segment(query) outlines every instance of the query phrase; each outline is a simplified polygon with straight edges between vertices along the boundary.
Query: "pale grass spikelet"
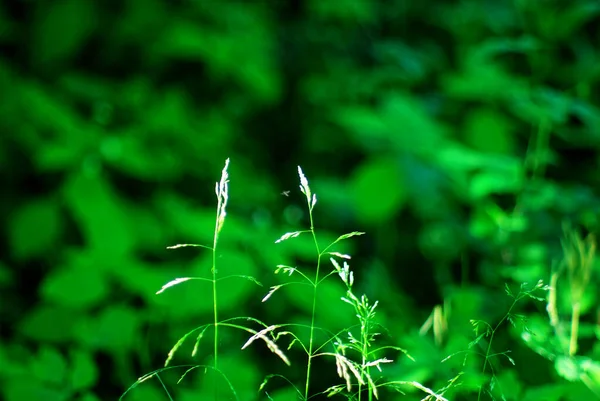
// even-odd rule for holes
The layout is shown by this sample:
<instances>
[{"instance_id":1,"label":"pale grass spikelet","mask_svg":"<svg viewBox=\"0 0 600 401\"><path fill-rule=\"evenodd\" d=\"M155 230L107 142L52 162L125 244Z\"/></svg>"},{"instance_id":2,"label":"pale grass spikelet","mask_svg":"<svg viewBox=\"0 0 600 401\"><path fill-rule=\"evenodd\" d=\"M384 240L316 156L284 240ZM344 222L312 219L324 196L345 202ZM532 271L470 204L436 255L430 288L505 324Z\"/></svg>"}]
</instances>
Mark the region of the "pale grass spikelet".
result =
<instances>
[{"instance_id":1,"label":"pale grass spikelet","mask_svg":"<svg viewBox=\"0 0 600 401\"><path fill-rule=\"evenodd\" d=\"M372 393L377 400L378 398L378 394L377 387L370 374L366 373L367 380L369 384L369 388L371 389Z\"/></svg>"},{"instance_id":2,"label":"pale grass spikelet","mask_svg":"<svg viewBox=\"0 0 600 401\"><path fill-rule=\"evenodd\" d=\"M375 367L381 372L382 370L380 364L385 363L391 363L394 361L384 357L384 358L379 359L374 361L367 362L364 366L365 367Z\"/></svg>"},{"instance_id":3,"label":"pale grass spikelet","mask_svg":"<svg viewBox=\"0 0 600 401\"><path fill-rule=\"evenodd\" d=\"M276 239L275 243L279 243L288 239L297 237L303 232L301 231L296 231L294 232L290 232L286 233L277 240Z\"/></svg>"},{"instance_id":4,"label":"pale grass spikelet","mask_svg":"<svg viewBox=\"0 0 600 401\"><path fill-rule=\"evenodd\" d=\"M370 314L373 315L375 314L374 310L375 310L378 304L378 301L374 301L376 302L371 306L370 310Z\"/></svg>"},{"instance_id":5,"label":"pale grass spikelet","mask_svg":"<svg viewBox=\"0 0 600 401\"><path fill-rule=\"evenodd\" d=\"M217 224L216 233L219 234L223 226L225 220L226 214L226 209L228 198L228 171L227 171L229 164L230 159L228 158L222 171L222 174L220 182L216 183L215 190L218 200L218 217Z\"/></svg>"},{"instance_id":6,"label":"pale grass spikelet","mask_svg":"<svg viewBox=\"0 0 600 401\"><path fill-rule=\"evenodd\" d=\"M348 298L344 297L340 297L342 301L347 303L357 309L359 308L360 303L358 299L351 291L347 291L347 294L346 294Z\"/></svg>"},{"instance_id":7,"label":"pale grass spikelet","mask_svg":"<svg viewBox=\"0 0 600 401\"><path fill-rule=\"evenodd\" d=\"M276 266L275 274L278 274L282 271L290 276L297 270L295 267L288 266L286 265L281 265L281 264Z\"/></svg>"},{"instance_id":8,"label":"pale grass spikelet","mask_svg":"<svg viewBox=\"0 0 600 401\"><path fill-rule=\"evenodd\" d=\"M422 400L430 400L434 399L437 401L450 401L441 395L436 393L431 389L427 387L424 386L418 382L414 381L405 381L407 382L401 381L403 382L398 382L398 384L407 384L412 386L428 394L428 395L429 396Z\"/></svg>"},{"instance_id":9,"label":"pale grass spikelet","mask_svg":"<svg viewBox=\"0 0 600 401\"><path fill-rule=\"evenodd\" d=\"M163 292L167 289L181 283L192 279L192 277L184 277L182 278L177 278L173 280L169 281L169 282L162 286L160 290L156 292L157 295L162 293Z\"/></svg>"},{"instance_id":10,"label":"pale grass spikelet","mask_svg":"<svg viewBox=\"0 0 600 401\"><path fill-rule=\"evenodd\" d=\"M137 383L135 384L139 384L144 382L156 376L161 372L159 371L155 371L150 373L149 373L142 376L137 379Z\"/></svg>"},{"instance_id":11,"label":"pale grass spikelet","mask_svg":"<svg viewBox=\"0 0 600 401\"><path fill-rule=\"evenodd\" d=\"M336 243L340 241L354 236L358 236L366 234L363 232L359 232L355 231L350 233L344 234L338 237L334 243Z\"/></svg>"},{"instance_id":12,"label":"pale grass spikelet","mask_svg":"<svg viewBox=\"0 0 600 401\"><path fill-rule=\"evenodd\" d=\"M204 247L204 246L196 244L176 244L178 245L168 246L167 249L176 249L186 247Z\"/></svg>"},{"instance_id":13,"label":"pale grass spikelet","mask_svg":"<svg viewBox=\"0 0 600 401\"><path fill-rule=\"evenodd\" d=\"M351 344L355 344L359 343L359 340L355 338L353 334L350 332L348 332L348 340Z\"/></svg>"},{"instance_id":14,"label":"pale grass spikelet","mask_svg":"<svg viewBox=\"0 0 600 401\"><path fill-rule=\"evenodd\" d=\"M366 317L373 317L375 314L374 310L375 310L378 304L378 300L372 305L369 304L369 300L364 293L361 297L360 301L357 305L357 309L358 309L360 313Z\"/></svg>"},{"instance_id":15,"label":"pale grass spikelet","mask_svg":"<svg viewBox=\"0 0 600 401\"><path fill-rule=\"evenodd\" d=\"M201 330L196 339L192 352L191 356L194 357L196 356L199 349L200 340L202 339L205 332L208 327L207 325L203 330Z\"/></svg>"},{"instance_id":16,"label":"pale grass spikelet","mask_svg":"<svg viewBox=\"0 0 600 401\"><path fill-rule=\"evenodd\" d=\"M194 331L191 331L179 339L177 343L173 346L169 352L166 360L164 365L166 368L173 358L176 352L182 345L185 341L188 338L192 335Z\"/></svg>"},{"instance_id":17,"label":"pale grass spikelet","mask_svg":"<svg viewBox=\"0 0 600 401\"><path fill-rule=\"evenodd\" d=\"M339 264L334 258L330 258L330 260L342 280L349 288L353 286L354 280L353 272L351 271L349 266L347 262L345 260L343 263L343 267L339 265Z\"/></svg>"},{"instance_id":18,"label":"pale grass spikelet","mask_svg":"<svg viewBox=\"0 0 600 401\"><path fill-rule=\"evenodd\" d=\"M334 385L336 386L332 386L325 391L325 393L327 396L327 398L330 398L342 392L344 388L345 387L338 385Z\"/></svg>"},{"instance_id":19,"label":"pale grass spikelet","mask_svg":"<svg viewBox=\"0 0 600 401\"><path fill-rule=\"evenodd\" d=\"M344 254L337 252L326 252L330 255L343 259L351 259L351 256L346 254Z\"/></svg>"},{"instance_id":20,"label":"pale grass spikelet","mask_svg":"<svg viewBox=\"0 0 600 401\"><path fill-rule=\"evenodd\" d=\"M300 166L298 166L298 172L300 179L301 184L300 185L300 189L303 194L305 194L307 201L311 202L311 192L307 179L304 174ZM316 202L316 198L315 197L314 202Z\"/></svg>"},{"instance_id":21,"label":"pale grass spikelet","mask_svg":"<svg viewBox=\"0 0 600 401\"><path fill-rule=\"evenodd\" d=\"M262 300L261 302L266 302L273 294L276 291L283 286L279 285L276 285L278 286L272 286L270 291L265 296Z\"/></svg>"},{"instance_id":22,"label":"pale grass spikelet","mask_svg":"<svg viewBox=\"0 0 600 401\"><path fill-rule=\"evenodd\" d=\"M343 362L343 356L338 354L335 358L336 359L336 363L337 371L339 377L344 379L346 383L348 393L351 389L351 381L349 373L348 375L348 370L346 366Z\"/></svg>"},{"instance_id":23,"label":"pale grass spikelet","mask_svg":"<svg viewBox=\"0 0 600 401\"><path fill-rule=\"evenodd\" d=\"M336 352L341 354L345 356L345 353L349 346L338 340L333 343L335 346ZM351 332L348 332L350 338L352 336Z\"/></svg>"},{"instance_id":24,"label":"pale grass spikelet","mask_svg":"<svg viewBox=\"0 0 600 401\"><path fill-rule=\"evenodd\" d=\"M338 353L334 354L336 360L337 372L340 378L344 379L346 383L347 389L349 392L351 389L352 381L349 372L353 373L352 374L361 385L366 385L359 371L353 362L343 355Z\"/></svg>"},{"instance_id":25,"label":"pale grass spikelet","mask_svg":"<svg viewBox=\"0 0 600 401\"><path fill-rule=\"evenodd\" d=\"M283 360L286 365L290 366L291 364L287 357L279 348L275 343L275 342L265 335L266 334L275 330L281 327L276 325L272 325L262 330L257 332L253 330L245 329L250 332L254 333L254 335L248 339L246 343L242 346L242 350L249 346L253 342L257 339L262 339L266 344L269 349Z\"/></svg>"}]
</instances>

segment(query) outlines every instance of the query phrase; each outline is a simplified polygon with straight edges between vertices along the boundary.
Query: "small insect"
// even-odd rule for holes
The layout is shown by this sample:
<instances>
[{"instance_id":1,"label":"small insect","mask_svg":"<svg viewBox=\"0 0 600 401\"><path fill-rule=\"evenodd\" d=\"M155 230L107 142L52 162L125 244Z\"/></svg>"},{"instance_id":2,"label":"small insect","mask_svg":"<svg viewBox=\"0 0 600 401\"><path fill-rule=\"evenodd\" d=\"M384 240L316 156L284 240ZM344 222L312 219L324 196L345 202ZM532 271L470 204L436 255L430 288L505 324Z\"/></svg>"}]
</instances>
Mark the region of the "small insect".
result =
<instances>
[{"instance_id":1,"label":"small insect","mask_svg":"<svg viewBox=\"0 0 600 401\"><path fill-rule=\"evenodd\" d=\"M283 191L282 190L281 195L288 197L289 197L290 191L288 190L287 191Z\"/></svg>"}]
</instances>

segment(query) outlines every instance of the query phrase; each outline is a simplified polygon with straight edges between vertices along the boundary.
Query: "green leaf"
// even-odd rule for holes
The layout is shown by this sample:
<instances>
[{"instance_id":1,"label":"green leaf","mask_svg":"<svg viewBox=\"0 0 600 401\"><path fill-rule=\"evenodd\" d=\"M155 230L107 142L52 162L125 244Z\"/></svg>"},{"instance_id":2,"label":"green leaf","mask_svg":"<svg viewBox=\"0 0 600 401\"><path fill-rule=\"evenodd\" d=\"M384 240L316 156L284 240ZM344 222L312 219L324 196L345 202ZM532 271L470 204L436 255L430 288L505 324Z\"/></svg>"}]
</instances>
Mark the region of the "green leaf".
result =
<instances>
[{"instance_id":1,"label":"green leaf","mask_svg":"<svg viewBox=\"0 0 600 401\"><path fill-rule=\"evenodd\" d=\"M39 199L21 206L14 214L9 222L10 244L12 251L16 258L21 260L43 255L46 252L50 252L57 243L62 233L63 225L59 209L56 203L50 199Z\"/></svg>"},{"instance_id":2,"label":"green leaf","mask_svg":"<svg viewBox=\"0 0 600 401\"><path fill-rule=\"evenodd\" d=\"M527 83L523 78L512 75L508 73L499 65L487 60L481 60L475 49L472 54L465 58L465 68L458 73L445 75L442 79L443 91L451 97L458 98L462 100L489 101L496 101L509 99L517 94L526 93Z\"/></svg>"},{"instance_id":3,"label":"green leaf","mask_svg":"<svg viewBox=\"0 0 600 401\"><path fill-rule=\"evenodd\" d=\"M133 246L134 241L131 231L127 225L128 219L126 209L122 206L119 198L103 175L95 171L81 170L74 173L67 181L64 188L67 203L80 229L89 248L93 249L107 259L129 253Z\"/></svg>"},{"instance_id":4,"label":"green leaf","mask_svg":"<svg viewBox=\"0 0 600 401\"><path fill-rule=\"evenodd\" d=\"M307 5L310 13L318 18L346 21L352 23L364 23L372 21L376 15L376 8L372 2L368 0L339 0L335 2L331 2L316 0L309 0Z\"/></svg>"},{"instance_id":5,"label":"green leaf","mask_svg":"<svg viewBox=\"0 0 600 401\"><path fill-rule=\"evenodd\" d=\"M97 317L97 329L93 334L93 341L99 348L115 352L123 352L131 350L135 345L137 340L139 325L139 316L134 310L128 307L115 305L107 308Z\"/></svg>"},{"instance_id":6,"label":"green leaf","mask_svg":"<svg viewBox=\"0 0 600 401\"><path fill-rule=\"evenodd\" d=\"M246 88L249 96L256 95L262 100L269 101L276 100L280 95L281 89L280 74L273 60L271 53L276 45L273 40L274 36L269 24L265 22L263 13L256 12L257 8L249 3L241 3L237 5L229 5L220 12L214 11L210 17L226 21L218 21L215 25L224 24L236 26L237 30L219 29L215 26L203 25L183 20L178 20L168 26L153 49L157 57L195 59L204 61L214 79L232 78Z\"/></svg>"},{"instance_id":7,"label":"green leaf","mask_svg":"<svg viewBox=\"0 0 600 401\"><path fill-rule=\"evenodd\" d=\"M43 342L68 342L73 340L75 331L80 318L78 314L72 310L58 307L48 306L41 306L30 312L21 322L19 326L20 331L26 336L32 339Z\"/></svg>"},{"instance_id":8,"label":"green leaf","mask_svg":"<svg viewBox=\"0 0 600 401\"><path fill-rule=\"evenodd\" d=\"M41 400L48 401L67 401L71 399L72 395L63 388L50 386L33 380L29 376L10 379L3 385L1 391L4 396L5 401Z\"/></svg>"},{"instance_id":9,"label":"green leaf","mask_svg":"<svg viewBox=\"0 0 600 401\"><path fill-rule=\"evenodd\" d=\"M475 175L471 181L470 190L470 194L476 199L481 199L491 194L508 193L516 193L520 191L523 185L523 174L519 166L515 165L511 170L501 171L485 171Z\"/></svg>"},{"instance_id":10,"label":"green leaf","mask_svg":"<svg viewBox=\"0 0 600 401\"><path fill-rule=\"evenodd\" d=\"M62 355L56 348L48 346L43 346L40 350L36 359L32 362L31 371L34 377L41 381L46 383L59 384L63 382L67 372L67 364L65 359Z\"/></svg>"},{"instance_id":11,"label":"green leaf","mask_svg":"<svg viewBox=\"0 0 600 401\"><path fill-rule=\"evenodd\" d=\"M490 108L482 108L469 113L467 117L466 126L464 132L466 142L475 149L482 152L487 153L513 154L516 145L515 144L513 130L509 120L502 114Z\"/></svg>"},{"instance_id":12,"label":"green leaf","mask_svg":"<svg viewBox=\"0 0 600 401\"><path fill-rule=\"evenodd\" d=\"M135 345L138 340L140 322L138 313L129 307L117 305L113 305L107 307L96 316L85 321L81 321L78 325L76 335L79 342L87 347L117 353L129 352Z\"/></svg>"},{"instance_id":13,"label":"green leaf","mask_svg":"<svg viewBox=\"0 0 600 401\"><path fill-rule=\"evenodd\" d=\"M78 391L91 388L96 384L99 376L98 368L92 355L88 351L80 350L71 351L69 376L70 374L70 382L73 389Z\"/></svg>"},{"instance_id":14,"label":"green leaf","mask_svg":"<svg viewBox=\"0 0 600 401\"><path fill-rule=\"evenodd\" d=\"M531 387L527 388L521 401L537 401L541 400L550 401L558 401L563 399L564 395L569 390L569 386L564 384L549 384L535 387Z\"/></svg>"},{"instance_id":15,"label":"green leaf","mask_svg":"<svg viewBox=\"0 0 600 401\"><path fill-rule=\"evenodd\" d=\"M362 106L346 106L333 113L333 119L350 131L357 133L355 134L359 139L362 137L371 141L389 141L389 134L390 128L387 123L383 121L377 110Z\"/></svg>"},{"instance_id":16,"label":"green leaf","mask_svg":"<svg viewBox=\"0 0 600 401\"><path fill-rule=\"evenodd\" d=\"M74 0L59 0L48 3L42 2L36 3L37 9L35 15L33 42L29 49L34 50L32 56L40 67L67 59L76 55L94 29L98 18L94 2Z\"/></svg>"},{"instance_id":17,"label":"green leaf","mask_svg":"<svg viewBox=\"0 0 600 401\"><path fill-rule=\"evenodd\" d=\"M173 228L177 234L184 238L187 243L192 243L205 245L212 244L215 221L215 213L214 209L196 208L190 201L175 193L168 193L157 196L157 208L173 226ZM202 250L198 250L199 255L207 252Z\"/></svg>"},{"instance_id":18,"label":"green leaf","mask_svg":"<svg viewBox=\"0 0 600 401\"><path fill-rule=\"evenodd\" d=\"M106 279L103 273L100 269L84 265L75 265L70 267L55 269L48 274L41 285L40 291L43 298L58 305L76 309L88 309L100 303L105 298L109 291L107 286Z\"/></svg>"},{"instance_id":19,"label":"green leaf","mask_svg":"<svg viewBox=\"0 0 600 401\"><path fill-rule=\"evenodd\" d=\"M385 221L390 218L399 211L406 201L407 195L404 179L399 167L392 159L376 159L359 166L352 176L351 181L355 211L358 218L362 221L374 224Z\"/></svg>"},{"instance_id":20,"label":"green leaf","mask_svg":"<svg viewBox=\"0 0 600 401\"><path fill-rule=\"evenodd\" d=\"M364 147L378 150L381 149L402 151L422 155L431 156L440 144L445 132L445 128L431 118L423 105L412 97L401 94L394 94L384 98L378 108L359 106L345 106L334 111L333 119L344 127Z\"/></svg>"},{"instance_id":21,"label":"green leaf","mask_svg":"<svg viewBox=\"0 0 600 401\"><path fill-rule=\"evenodd\" d=\"M389 133L390 137L397 149L405 151L410 153L428 156L435 155L438 147L442 145L441 141L444 137L446 131L445 127L433 119L423 103L416 98L405 94L395 94L385 98L381 110L382 119L387 122L391 129Z\"/></svg>"},{"instance_id":22,"label":"green leaf","mask_svg":"<svg viewBox=\"0 0 600 401\"><path fill-rule=\"evenodd\" d=\"M87 392L83 394L82 393L81 397L76 400L77 401L101 401L101 399L95 393L89 392Z\"/></svg>"},{"instance_id":23,"label":"green leaf","mask_svg":"<svg viewBox=\"0 0 600 401\"><path fill-rule=\"evenodd\" d=\"M547 121L554 122L558 124L565 124L571 111L574 99L567 94L550 88L542 87L536 87L531 93L527 92L523 92L514 98L510 104L511 110L525 121L532 124L539 124L540 121Z\"/></svg>"}]
</instances>

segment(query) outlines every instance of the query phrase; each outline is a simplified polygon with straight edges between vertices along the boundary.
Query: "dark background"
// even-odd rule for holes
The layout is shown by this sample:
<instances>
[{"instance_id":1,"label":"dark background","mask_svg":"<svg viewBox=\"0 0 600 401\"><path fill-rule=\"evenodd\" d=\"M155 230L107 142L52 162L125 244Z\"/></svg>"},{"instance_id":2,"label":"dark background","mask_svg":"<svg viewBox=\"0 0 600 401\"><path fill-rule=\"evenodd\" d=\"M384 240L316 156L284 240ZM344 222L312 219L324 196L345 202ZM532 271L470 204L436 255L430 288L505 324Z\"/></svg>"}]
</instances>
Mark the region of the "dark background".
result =
<instances>
[{"instance_id":1,"label":"dark background","mask_svg":"<svg viewBox=\"0 0 600 401\"><path fill-rule=\"evenodd\" d=\"M416 361L391 353L395 363L383 366L386 380L416 381L440 391L460 372L464 372L444 395L451 400L476 399L482 385L498 400L591 400L600 393L598 270L595 262L583 294L578 354L566 355L562 340L549 325L544 292L535 293L543 300L524 299L512 311L529 317L528 327L536 336L523 335L523 325L501 324L495 333L492 354L510 350L514 366L503 356L489 357L493 370L482 368L489 337L468 348L477 336L469 320L484 320L495 328L512 305L504 284L516 294L522 283L550 282L552 266L560 266L565 222L584 235L598 230L600 119L600 3L594 0L498 0L432 1L382 0L239 1L193 0L165 1L3 0L0 4L0 236L0 392L4 400L116 400L137 378L162 366L169 350L184 333L213 319L209 286L193 280L156 296L159 287L175 277L209 275L211 255L201 248L165 250L175 243L212 244L216 203L214 191L226 158L230 158L230 196L218 262L221 272L256 276L263 288L246 281L228 281L218 301L222 316L254 316L271 325L307 318L312 304L302 287L280 291L264 304L259 301L282 278L273 274L276 264L314 266L314 250L308 237L274 244L284 232L307 228L307 214L296 171L300 164L318 198L314 216L317 233L323 244L349 231L365 231L366 235L346 241L339 250L351 253L357 292L379 301L378 320L387 328L380 341L407 349ZM259 343L241 352L246 336L223 330L220 358L241 400L269 399L257 389L265 375L280 372L301 386L306 357L292 349L289 369ZM344 288L333 278L323 286L318 308L319 325L339 329L355 323L353 310L339 300ZM182 371L161 376L175 401L213 399L200 370L175 384ZM568 330L573 319L569 275L559 278L559 317ZM157 380L148 380L126 395L129 400L165 400L169 398ZM314 378L315 392L339 382L333 361L321 360ZM212 352L210 337L195 359L190 357L193 341L176 353L176 363L206 363ZM274 380L266 389L273 400L295 399L288 385ZM441 335L418 332L437 306L436 324L448 325ZM404 394L383 391L381 399L422 399L426 394L407 386ZM472 352L464 365L464 353L440 363L446 356L467 350Z\"/></svg>"}]
</instances>

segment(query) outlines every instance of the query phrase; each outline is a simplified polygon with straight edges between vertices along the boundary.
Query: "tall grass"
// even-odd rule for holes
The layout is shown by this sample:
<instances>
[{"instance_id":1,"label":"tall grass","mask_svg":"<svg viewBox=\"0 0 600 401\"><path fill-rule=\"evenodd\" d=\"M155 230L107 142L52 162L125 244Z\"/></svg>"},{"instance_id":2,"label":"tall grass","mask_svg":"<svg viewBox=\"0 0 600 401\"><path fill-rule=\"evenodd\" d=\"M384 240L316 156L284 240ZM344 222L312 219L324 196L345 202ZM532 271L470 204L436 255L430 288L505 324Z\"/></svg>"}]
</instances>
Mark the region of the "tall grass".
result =
<instances>
[{"instance_id":1,"label":"tall grass","mask_svg":"<svg viewBox=\"0 0 600 401\"><path fill-rule=\"evenodd\" d=\"M541 279L534 285L529 288L527 283L522 283L519 288L519 292L515 294L511 290L508 285L505 285L505 291L512 301L507 311L497 323L491 325L488 321L474 319L470 321L476 337L468 344L468 350L454 353L445 358L442 363L457 355L461 354L465 354L465 358L463 364L463 368L465 365L469 356L477 355L483 358L483 362L481 370L481 375L484 379L477 391L477 400L481 401L486 393L494 400L492 391L497 387L502 394L502 389L497 380L497 368L494 367L493 360L497 358L502 357L509 361L511 365L515 365L515 361L510 357L510 350L498 352L493 351L494 338L502 326L508 323L515 327L519 325L526 331L528 331L525 317L514 312L517 305L525 299L532 299L538 301L544 301L545 299L536 295L539 290L547 291L551 288L544 284Z\"/></svg>"},{"instance_id":2,"label":"tall grass","mask_svg":"<svg viewBox=\"0 0 600 401\"><path fill-rule=\"evenodd\" d=\"M327 245L321 248L315 228L313 211L318 198L312 191L302 169L298 167L300 190L304 196L309 218L309 229L285 233L275 243L291 240L302 235L310 235L317 254L314 264L314 274L308 268L278 265L275 272L299 277L300 281L289 282L274 286L263 299L265 303L277 291L289 285L308 284L311 288L312 294L308 327L298 324L280 324L286 331L279 331L276 337L288 336L292 338L290 347L297 344L306 355L306 367L303 384L299 386L293 383L282 374L274 374L267 377L261 386L263 390L271 378L279 377L285 380L292 385L301 399L306 400L318 394L312 391L312 370L315 358L326 357L334 359L338 375L344 384L334 385L322 392L328 396L339 395L351 400L373 399L379 397L379 389L383 387L396 388L401 385L411 385L421 390L438 400L446 400L442 396L417 382L393 381L379 382L373 373L373 369L382 372L382 365L394 362L384 356L378 357L386 350L396 350L408 355L402 348L391 346L376 346L377 326L375 318L378 301L371 303L366 295L357 296L354 291L354 274L349 265L350 255L341 253L335 250L335 245L342 241L365 234L355 231L342 235ZM351 306L358 320L357 326L333 333L315 324L319 310L318 296L320 285L333 276L337 276L346 288L345 295L340 297L341 301ZM328 333L329 338L319 344L315 335L316 330ZM302 339L299 330L307 328L309 333L307 341ZM334 304L327 307L338 308Z\"/></svg>"},{"instance_id":3,"label":"tall grass","mask_svg":"<svg viewBox=\"0 0 600 401\"><path fill-rule=\"evenodd\" d=\"M169 289L185 282L196 280L210 283L212 291L211 297L212 301L213 321L195 328L181 337L169 352L163 367L141 377L122 395L121 399L130 391L141 383L152 378L158 379L169 399L173 399L159 376L161 372L174 369L185 369L178 382L182 380L189 372L199 368L213 371L219 375L226 384L227 389L235 399L239 399L237 394L229 379L221 370L219 366L219 327L238 329L251 334L251 340L259 339L263 341L270 350L281 358L288 365L290 361L269 336L278 326L269 326L254 317L243 316L220 320L219 315L217 283L226 279L233 278L249 280L259 285L261 284L253 277L235 274L220 276L217 272L228 270L217 268L217 251L220 235L225 223L227 214L226 209L229 197L228 185L229 181L228 169L229 165L229 159L227 159L223 168L220 181L216 183L215 188L217 199L217 206L212 246L197 244L178 244L167 248L176 249L187 247L198 247L210 251L212 255L212 264L209 277L179 277L168 282L155 294L160 294ZM206 332L210 328L214 330L212 349L212 364L208 365L195 364L189 365L169 366L180 347L195 334L196 337L192 353L192 357L198 356L201 341ZM259 331L238 323L240 321L252 321L263 328ZM215 375L215 401L224 397L216 380Z\"/></svg>"},{"instance_id":4,"label":"tall grass","mask_svg":"<svg viewBox=\"0 0 600 401\"><path fill-rule=\"evenodd\" d=\"M187 281L198 280L211 284L212 320L189 331L180 338L169 352L163 367L141 377L123 394L122 398L138 385L152 378L158 380L169 400L174 400L161 377L162 372L177 369L184 370L179 382L190 372L199 368L216 372L214 400L225 399L227 393L235 399L239 398L231 381L221 369L219 362L221 329L236 329L247 332L250 336L240 349L245 349L259 339L288 366L293 363L278 345L284 337L291 339L288 348L297 347L304 352L304 376L301 383L295 383L282 372L274 372L268 375L258 389L271 399L265 389L273 378L283 379L293 387L298 397L305 401L319 395L336 396L358 401L379 399L383 387L400 391L403 386L409 385L425 393L428 400L447 401L443 394L453 383L437 392L415 381L384 380L383 368L394 361L386 357L386 351L398 352L411 358L404 350L398 347L378 344L380 327L376 318L377 301L372 302L366 294L357 294L355 290L355 276L349 265L350 255L336 250L336 244L365 233L356 231L344 234L325 246L321 246L315 225L313 212L317 202L317 196L312 191L302 169L298 167L300 190L305 199L309 220L309 228L286 233L277 239L276 243L292 240L302 235L309 235L314 244L316 255L313 266L300 266L277 265L274 272L300 279L272 286L261 301L266 302L280 289L292 285L308 285L311 290L309 324L302 324L286 322L275 325L269 325L251 316L244 316L222 319L219 308L218 281L233 278L248 280L260 285L255 278L234 273L223 276L219 272L227 272L227 266L217 266L217 252L220 236L225 224L227 213L229 177L228 173L229 159L227 159L220 178L215 187L217 202L213 240L211 245L179 244L167 248L197 247L210 252L212 264L210 271L205 277L178 277L166 283L156 294L160 294ZM199 357L201 341L207 331L213 329L212 360L211 364L171 365L175 355L186 341L195 337L192 357ZM320 308L342 308L348 304L357 318L357 324L336 332L317 325ZM315 358L326 358L332 361L331 367L336 369L340 382L324 390L314 390L314 371ZM345 289L340 295L340 305L322 305L318 301L323 282L337 278ZM218 377L225 383L225 391L221 390L217 382ZM251 322L259 326L257 330L240 322ZM486 359L490 356L491 338ZM307 336L302 335L303 330L307 332ZM486 371L487 361L482 371Z\"/></svg>"}]
</instances>

